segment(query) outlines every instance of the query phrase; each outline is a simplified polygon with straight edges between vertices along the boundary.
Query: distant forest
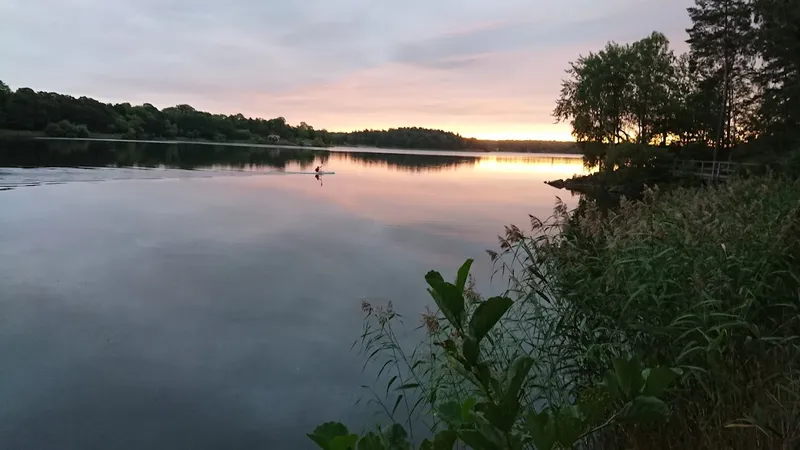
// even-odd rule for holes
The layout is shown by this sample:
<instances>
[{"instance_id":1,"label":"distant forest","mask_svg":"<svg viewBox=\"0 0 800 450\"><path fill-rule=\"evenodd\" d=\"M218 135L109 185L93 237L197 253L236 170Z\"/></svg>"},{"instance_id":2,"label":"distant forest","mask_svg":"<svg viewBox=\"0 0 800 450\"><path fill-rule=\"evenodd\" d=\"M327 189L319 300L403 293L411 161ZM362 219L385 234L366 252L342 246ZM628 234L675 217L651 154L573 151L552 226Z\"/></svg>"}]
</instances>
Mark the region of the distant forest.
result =
<instances>
[{"instance_id":1,"label":"distant forest","mask_svg":"<svg viewBox=\"0 0 800 450\"><path fill-rule=\"evenodd\" d=\"M546 141L488 141L466 138L452 132L414 127L348 132L331 132L316 129L302 121L298 126L289 125L283 117L270 119L250 118L241 114L231 115L214 114L197 110L186 103L160 110L151 104L133 105L129 103L109 104L86 97L76 97L50 92L38 92L28 88L11 89L0 80L0 129L6 135L43 135L52 137L85 138L89 137L131 139L203 140L219 142L248 142L256 144L276 144L310 146L353 146L410 149L481 151L508 151L550 153L579 153L574 143Z\"/></svg>"}]
</instances>

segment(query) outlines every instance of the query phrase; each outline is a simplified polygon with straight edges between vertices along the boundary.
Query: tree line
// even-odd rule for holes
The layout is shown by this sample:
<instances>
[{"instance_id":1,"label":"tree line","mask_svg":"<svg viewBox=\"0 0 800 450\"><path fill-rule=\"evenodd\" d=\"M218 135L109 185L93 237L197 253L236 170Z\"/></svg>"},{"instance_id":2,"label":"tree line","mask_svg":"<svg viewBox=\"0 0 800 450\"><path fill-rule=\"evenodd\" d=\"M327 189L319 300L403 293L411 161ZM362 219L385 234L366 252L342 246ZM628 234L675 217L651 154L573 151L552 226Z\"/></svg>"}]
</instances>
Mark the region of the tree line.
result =
<instances>
[{"instance_id":1,"label":"tree line","mask_svg":"<svg viewBox=\"0 0 800 450\"><path fill-rule=\"evenodd\" d=\"M38 92L28 88L11 89L0 80L0 129L22 132L44 133L48 136L78 138L105 136L127 139L192 139L225 142L279 143L312 146L366 146L386 148L481 151L511 151L563 153L576 151L572 143L537 141L484 141L441 130L416 127L393 128L386 130L367 130L343 133L318 130L303 122L293 127L282 117L267 120L236 115L213 114L198 110L186 104L160 109L151 104L133 105L128 103L110 104L86 97L76 97L50 92Z\"/></svg>"},{"instance_id":2,"label":"tree line","mask_svg":"<svg viewBox=\"0 0 800 450\"><path fill-rule=\"evenodd\" d=\"M160 110L151 104L135 105L129 103L109 104L83 96L78 98L51 92L38 92L28 88L11 89L0 80L0 128L19 131L44 132L50 136L85 137L90 133L94 135L112 135L125 139L181 138L220 141L247 141L261 143L272 141L312 145L325 145L325 131L320 132L303 122L296 126L290 126L282 116L271 120L247 118L241 114L231 115L214 114L197 110L189 105L182 104Z\"/></svg>"},{"instance_id":3,"label":"tree line","mask_svg":"<svg viewBox=\"0 0 800 450\"><path fill-rule=\"evenodd\" d=\"M580 57L570 65L553 113L556 120L570 123L576 140L587 155L600 157L610 145L625 143L688 148L700 151L711 149L716 157L722 157L740 149L755 148L781 153L793 149L799 143L800 108L800 40L796 25L800 22L800 2L781 0L697 0L688 10L693 25L687 30L690 49L686 54L676 55L665 35L658 32L630 44L609 43L602 50Z\"/></svg>"},{"instance_id":4,"label":"tree line","mask_svg":"<svg viewBox=\"0 0 800 450\"><path fill-rule=\"evenodd\" d=\"M344 133L329 133L330 142L335 145L344 146L366 146L382 148L425 149L483 151L523 152L528 153L576 153L578 150L574 142L527 140L484 140L463 137L459 134L441 130L416 127L404 127L385 130L367 130Z\"/></svg>"}]
</instances>

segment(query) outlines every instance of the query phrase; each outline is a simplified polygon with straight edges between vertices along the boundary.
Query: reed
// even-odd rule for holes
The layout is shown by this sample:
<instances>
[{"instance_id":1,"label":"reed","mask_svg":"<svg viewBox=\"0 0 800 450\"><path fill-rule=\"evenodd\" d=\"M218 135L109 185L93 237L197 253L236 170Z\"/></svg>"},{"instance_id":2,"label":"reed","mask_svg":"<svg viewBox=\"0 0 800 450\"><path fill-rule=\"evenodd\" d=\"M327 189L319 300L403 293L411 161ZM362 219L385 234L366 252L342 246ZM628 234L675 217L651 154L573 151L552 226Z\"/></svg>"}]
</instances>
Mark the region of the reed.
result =
<instances>
[{"instance_id":1,"label":"reed","mask_svg":"<svg viewBox=\"0 0 800 450\"><path fill-rule=\"evenodd\" d=\"M396 427L409 430L410 443L452 432L458 437L440 449L459 444L464 423L454 424L452 410L471 411L477 404L492 404L523 359L527 369L518 391L518 410L500 444L472 443L471 448L534 448L542 450L559 447L661 449L696 448L713 449L796 448L800 439L800 192L800 181L776 177L757 177L699 189L647 190L640 201L622 201L618 209L604 210L587 201L571 212L559 200L552 216L544 220L531 217L530 232L510 225L500 239L499 250L489 252L498 276L508 281L503 310L474 350L437 286L428 279L437 308L422 315L419 345L407 348L397 329L414 323L387 308L364 303L365 325L357 345L384 384L372 396ZM482 299L469 276L469 260L456 280L465 318L480 317L493 299ZM632 413L652 384L662 376L671 389L661 389L648 408ZM548 422L560 430L572 428L575 433L541 440ZM463 360L473 354L486 368L477 371Z\"/></svg>"}]
</instances>

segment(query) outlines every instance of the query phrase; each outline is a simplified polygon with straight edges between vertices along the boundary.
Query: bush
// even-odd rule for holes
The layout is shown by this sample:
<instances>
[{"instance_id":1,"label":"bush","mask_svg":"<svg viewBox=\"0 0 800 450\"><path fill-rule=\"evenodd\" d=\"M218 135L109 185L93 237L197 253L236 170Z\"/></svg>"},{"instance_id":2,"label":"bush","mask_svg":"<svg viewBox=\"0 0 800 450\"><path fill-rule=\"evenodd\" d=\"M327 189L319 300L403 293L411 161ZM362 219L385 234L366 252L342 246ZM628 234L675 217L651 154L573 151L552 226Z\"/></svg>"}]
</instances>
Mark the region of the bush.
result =
<instances>
[{"instance_id":1,"label":"bush","mask_svg":"<svg viewBox=\"0 0 800 450\"><path fill-rule=\"evenodd\" d=\"M49 123L45 128L44 132L46 136L53 137L82 138L88 138L90 135L88 128L84 125L75 125L65 119L57 123Z\"/></svg>"},{"instance_id":2,"label":"bush","mask_svg":"<svg viewBox=\"0 0 800 450\"><path fill-rule=\"evenodd\" d=\"M649 169L661 170L666 169L671 169L674 159L674 155L664 148L633 144L619 144L609 148L605 156L605 168L609 170L614 170L622 168Z\"/></svg>"},{"instance_id":3,"label":"bush","mask_svg":"<svg viewBox=\"0 0 800 450\"><path fill-rule=\"evenodd\" d=\"M554 342L559 351L580 362L576 386L584 386L618 354L640 355L646 365L671 364L682 368L688 373L671 402L676 411L667 427L644 434L635 428L609 437L635 447L649 441L648 448L772 448L790 443L800 436L793 424L800 423L800 375L797 342L800 326L800 182L782 178L757 178L731 181L728 185L662 193L650 191L642 202L623 201L619 210L605 214L592 204L585 205L580 216L561 214L544 226L536 221L536 228L556 230L531 239L513 231L508 237L512 249L524 248L521 266L548 274L546 278L523 277L517 288L521 293L550 288L557 299L554 314L560 322L559 332L570 339ZM726 428L740 418L747 418L747 430Z\"/></svg>"}]
</instances>

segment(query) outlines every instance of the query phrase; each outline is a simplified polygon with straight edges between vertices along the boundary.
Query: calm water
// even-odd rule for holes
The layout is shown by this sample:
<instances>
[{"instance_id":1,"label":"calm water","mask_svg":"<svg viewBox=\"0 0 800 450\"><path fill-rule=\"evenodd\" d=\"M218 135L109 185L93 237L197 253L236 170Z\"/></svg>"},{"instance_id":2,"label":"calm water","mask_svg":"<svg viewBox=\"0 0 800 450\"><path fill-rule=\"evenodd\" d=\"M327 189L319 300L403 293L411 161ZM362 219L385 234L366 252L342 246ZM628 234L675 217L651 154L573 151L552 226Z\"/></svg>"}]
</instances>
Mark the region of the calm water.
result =
<instances>
[{"instance_id":1,"label":"calm water","mask_svg":"<svg viewBox=\"0 0 800 450\"><path fill-rule=\"evenodd\" d=\"M360 298L383 304L392 299L395 309L414 318L429 302L422 276L430 269L440 270L449 279L466 257L476 258L473 272L483 293L498 292L502 282L489 283L490 265L484 249L493 248L506 223L528 224L528 214L549 216L557 194L572 206L578 199L542 183L583 171L580 159L560 155L322 152L189 145L38 142L0 142L0 274L0 448L53 449L260 449L311 448L305 434L320 422L339 419L356 427L376 421L369 409L353 403L363 395L362 359L349 349L361 330ZM337 173L317 180L311 175L281 173L310 171L318 164Z\"/></svg>"}]
</instances>

